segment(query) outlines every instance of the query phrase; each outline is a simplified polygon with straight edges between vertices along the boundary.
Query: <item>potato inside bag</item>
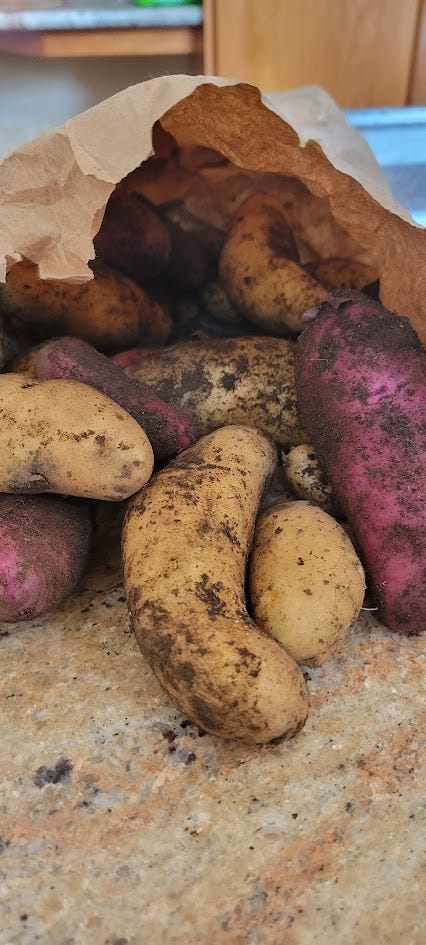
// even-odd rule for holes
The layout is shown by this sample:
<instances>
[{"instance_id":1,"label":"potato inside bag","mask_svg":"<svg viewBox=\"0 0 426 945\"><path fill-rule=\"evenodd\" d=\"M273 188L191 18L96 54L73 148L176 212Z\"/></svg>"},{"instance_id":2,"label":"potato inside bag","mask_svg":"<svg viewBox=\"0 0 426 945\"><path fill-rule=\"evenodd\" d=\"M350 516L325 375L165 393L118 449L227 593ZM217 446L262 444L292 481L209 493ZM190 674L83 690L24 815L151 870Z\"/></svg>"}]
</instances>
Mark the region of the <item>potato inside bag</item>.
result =
<instances>
[{"instance_id":1,"label":"potato inside bag","mask_svg":"<svg viewBox=\"0 0 426 945\"><path fill-rule=\"evenodd\" d=\"M115 213L114 197L133 202L138 199L167 212L167 232L158 229L155 244L151 245L153 271L160 275L170 246L180 245L173 278L178 286L185 265L191 288L209 280L191 255L192 235L220 246L239 207L258 192L279 203L291 233L295 258L326 287L333 284L346 261L351 268L352 282L360 287L377 281L381 302L391 309L408 317L423 340L426 334L424 309L426 234L391 197L381 171L364 140L348 126L341 112L324 91L314 86L265 97L254 87L218 77L166 76L133 86L13 152L0 165L0 278L4 283L7 271L24 258L37 266L40 279L54 279L76 284L93 279L94 242L104 217ZM106 247L96 253L111 266ZM175 234L187 233L182 246Z\"/></svg>"}]
</instances>

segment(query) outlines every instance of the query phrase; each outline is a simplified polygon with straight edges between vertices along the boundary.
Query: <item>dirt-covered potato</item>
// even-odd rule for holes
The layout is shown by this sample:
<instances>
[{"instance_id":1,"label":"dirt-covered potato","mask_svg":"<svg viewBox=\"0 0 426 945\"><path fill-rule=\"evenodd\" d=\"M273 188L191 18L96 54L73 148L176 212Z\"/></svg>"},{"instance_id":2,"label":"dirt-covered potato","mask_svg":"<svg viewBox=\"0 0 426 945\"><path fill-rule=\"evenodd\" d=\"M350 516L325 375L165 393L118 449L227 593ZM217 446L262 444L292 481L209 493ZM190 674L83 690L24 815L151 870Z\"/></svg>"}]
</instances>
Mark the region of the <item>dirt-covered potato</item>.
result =
<instances>
[{"instance_id":1,"label":"dirt-covered potato","mask_svg":"<svg viewBox=\"0 0 426 945\"><path fill-rule=\"evenodd\" d=\"M327 512L332 512L332 490L330 485L326 480L312 446L305 443L294 447L286 454L282 452L282 459L286 480L297 497L311 502L321 507Z\"/></svg>"},{"instance_id":2,"label":"dirt-covered potato","mask_svg":"<svg viewBox=\"0 0 426 945\"><path fill-rule=\"evenodd\" d=\"M31 360L27 359L25 372L30 371L35 378L40 380L63 379L80 381L100 391L120 406L138 422L148 437L154 452L155 462L162 462L172 457L193 443L197 438L196 428L182 410L164 402L154 396L149 388L128 377L119 365L82 339L66 336L60 338L48 341L33 349Z\"/></svg>"},{"instance_id":3,"label":"dirt-covered potato","mask_svg":"<svg viewBox=\"0 0 426 945\"><path fill-rule=\"evenodd\" d=\"M377 270L372 267L354 260L342 258L331 258L314 261L305 267L308 272L328 289L350 287L362 289L376 281L378 277Z\"/></svg>"},{"instance_id":4,"label":"dirt-covered potato","mask_svg":"<svg viewBox=\"0 0 426 945\"><path fill-rule=\"evenodd\" d=\"M300 332L303 326L302 314L327 295L327 291L295 262L295 249L280 201L276 198L265 194L251 195L238 209L221 254L219 268L220 279L233 304L242 315L268 333L283 334Z\"/></svg>"},{"instance_id":5,"label":"dirt-covered potato","mask_svg":"<svg viewBox=\"0 0 426 945\"><path fill-rule=\"evenodd\" d=\"M52 493L112 501L118 501L128 497L142 488L149 478L153 467L153 454L151 445L145 433L133 418L107 396L77 381L71 380L56 380L38 381L19 374L0 374L0 492L13 493Z\"/></svg>"},{"instance_id":6,"label":"dirt-covered potato","mask_svg":"<svg viewBox=\"0 0 426 945\"><path fill-rule=\"evenodd\" d=\"M363 568L347 535L334 519L319 508L307 502L297 502L276 504L264 512L257 520L249 569L249 585L254 617L258 625L275 637L297 662L314 666L321 665L345 638L363 603L365 584Z\"/></svg>"},{"instance_id":7,"label":"dirt-covered potato","mask_svg":"<svg viewBox=\"0 0 426 945\"><path fill-rule=\"evenodd\" d=\"M244 321L240 314L232 303L220 281L216 279L212 281L200 289L199 296L200 302L202 306L210 316L222 323L236 325L240 327L244 325Z\"/></svg>"},{"instance_id":8,"label":"dirt-covered potato","mask_svg":"<svg viewBox=\"0 0 426 945\"><path fill-rule=\"evenodd\" d=\"M141 649L166 691L183 713L204 730L223 737L261 743L294 735L303 726L308 710L307 686L297 665L277 643L259 631L247 613L244 590L246 561L261 493L276 464L276 453L270 440L254 428L230 426L214 432L199 441L158 473L143 491L130 502L123 533L125 588L134 631Z\"/></svg>"},{"instance_id":9,"label":"dirt-covered potato","mask_svg":"<svg viewBox=\"0 0 426 945\"><path fill-rule=\"evenodd\" d=\"M51 496L22 496L1 494L0 499L0 620L16 622L44 614L61 603L71 594L82 574L87 560L92 532L90 503L73 501Z\"/></svg>"},{"instance_id":10,"label":"dirt-covered potato","mask_svg":"<svg viewBox=\"0 0 426 945\"><path fill-rule=\"evenodd\" d=\"M174 345L148 356L125 370L128 375L149 386L154 394L169 403L183 408L196 422L201 435L227 424L245 423L258 427L280 444L294 444L306 441L306 434L301 429L298 420L294 388L293 343L281 338L251 336L247 337L194 340Z\"/></svg>"},{"instance_id":11,"label":"dirt-covered potato","mask_svg":"<svg viewBox=\"0 0 426 945\"><path fill-rule=\"evenodd\" d=\"M0 287L0 303L4 311L13 323L25 328L36 340L63 334L70 334L80 337L105 350L129 347L133 344L162 344L167 340L171 329L171 320L161 305L127 277L102 265L96 264L94 280L77 285L57 280L40 280L35 265L25 261L17 264L10 270L5 285Z\"/></svg>"},{"instance_id":12,"label":"dirt-covered potato","mask_svg":"<svg viewBox=\"0 0 426 945\"><path fill-rule=\"evenodd\" d=\"M194 292L201 286L214 277L216 273L219 253L223 243L223 234L212 227L200 227L196 230L185 229L181 226L165 217L168 229L170 241L170 255L166 275L170 282L180 290L186 292Z\"/></svg>"},{"instance_id":13,"label":"dirt-covered potato","mask_svg":"<svg viewBox=\"0 0 426 945\"><path fill-rule=\"evenodd\" d=\"M94 240L96 255L102 258L109 266L122 271L137 281L151 280L161 275L167 267L170 253L170 242L167 228L155 211L140 195L119 190L113 193L107 205L100 229Z\"/></svg>"}]
</instances>

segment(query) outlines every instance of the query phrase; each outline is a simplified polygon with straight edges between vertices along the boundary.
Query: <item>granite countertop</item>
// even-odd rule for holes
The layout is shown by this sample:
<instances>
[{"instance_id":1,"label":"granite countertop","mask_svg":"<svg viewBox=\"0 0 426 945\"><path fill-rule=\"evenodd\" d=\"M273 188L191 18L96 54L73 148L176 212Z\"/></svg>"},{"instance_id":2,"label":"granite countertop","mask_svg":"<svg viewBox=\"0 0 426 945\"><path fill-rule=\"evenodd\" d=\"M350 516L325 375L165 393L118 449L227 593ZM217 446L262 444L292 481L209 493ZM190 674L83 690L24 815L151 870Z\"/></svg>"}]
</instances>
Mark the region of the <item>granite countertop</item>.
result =
<instances>
[{"instance_id":1,"label":"granite countertop","mask_svg":"<svg viewBox=\"0 0 426 945\"><path fill-rule=\"evenodd\" d=\"M50 3L41 1L35 6L22 0L21 5L3 3L0 12L0 31L16 30L31 31L107 29L105 28L192 27L200 26L202 22L202 7L194 4L177 7L143 8L122 0L63 0L59 3L54 0Z\"/></svg>"},{"instance_id":2,"label":"granite countertop","mask_svg":"<svg viewBox=\"0 0 426 945\"><path fill-rule=\"evenodd\" d=\"M227 744L198 732L169 702L139 651L129 627L122 589L107 573L92 576L89 588L74 596L60 612L17 626L1 624L3 671L1 684L2 726L0 877L1 945L327 945L423 945L425 934L421 877L422 839L422 720L423 640L398 637L378 627L367 612L340 655L308 674L312 708L305 728L295 739L279 746L253 749L241 744Z\"/></svg>"}]
</instances>

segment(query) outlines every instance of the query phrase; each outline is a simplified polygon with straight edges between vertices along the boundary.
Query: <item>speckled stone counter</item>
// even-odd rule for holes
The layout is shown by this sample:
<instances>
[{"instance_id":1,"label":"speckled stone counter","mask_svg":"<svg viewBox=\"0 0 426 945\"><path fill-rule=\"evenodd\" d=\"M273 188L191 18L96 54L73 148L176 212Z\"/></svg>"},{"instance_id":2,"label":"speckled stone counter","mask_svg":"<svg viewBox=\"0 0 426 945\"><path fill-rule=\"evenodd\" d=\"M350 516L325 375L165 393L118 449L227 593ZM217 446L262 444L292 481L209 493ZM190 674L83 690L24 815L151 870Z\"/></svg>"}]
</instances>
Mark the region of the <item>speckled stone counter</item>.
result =
<instances>
[{"instance_id":1,"label":"speckled stone counter","mask_svg":"<svg viewBox=\"0 0 426 945\"><path fill-rule=\"evenodd\" d=\"M397 638L367 622L353 633L342 654L317 671L310 670L311 710L307 726L294 741L256 751L240 744L227 745L201 734L175 711L141 655L129 629L122 589L98 590L94 587L75 596L60 612L18 627L1 625L2 677L2 727L0 817L0 945L241 945L424 945L426 929L420 879L420 862L423 845L421 825L422 640Z\"/></svg>"}]
</instances>

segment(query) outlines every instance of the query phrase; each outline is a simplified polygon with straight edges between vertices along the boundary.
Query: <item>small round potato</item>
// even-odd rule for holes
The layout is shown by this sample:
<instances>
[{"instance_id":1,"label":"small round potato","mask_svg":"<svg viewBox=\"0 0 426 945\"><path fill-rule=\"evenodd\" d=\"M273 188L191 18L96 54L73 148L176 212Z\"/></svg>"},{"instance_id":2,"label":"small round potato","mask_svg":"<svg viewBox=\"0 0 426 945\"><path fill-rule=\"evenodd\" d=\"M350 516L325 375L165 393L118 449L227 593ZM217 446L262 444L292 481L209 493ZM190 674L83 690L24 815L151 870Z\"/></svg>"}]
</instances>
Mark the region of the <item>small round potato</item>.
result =
<instances>
[{"instance_id":1,"label":"small round potato","mask_svg":"<svg viewBox=\"0 0 426 945\"><path fill-rule=\"evenodd\" d=\"M297 502L276 504L264 512L257 520L249 572L250 592L255 622L278 640L296 662L314 666L321 665L347 635L351 624L357 617L363 602L365 587L364 570L345 531L323 510L307 502Z\"/></svg>"},{"instance_id":2,"label":"small round potato","mask_svg":"<svg viewBox=\"0 0 426 945\"><path fill-rule=\"evenodd\" d=\"M331 487L324 476L313 448L310 444L302 444L292 448L287 455L282 452L282 459L287 481L293 491L297 497L311 502L329 512L332 508L332 492Z\"/></svg>"}]
</instances>

